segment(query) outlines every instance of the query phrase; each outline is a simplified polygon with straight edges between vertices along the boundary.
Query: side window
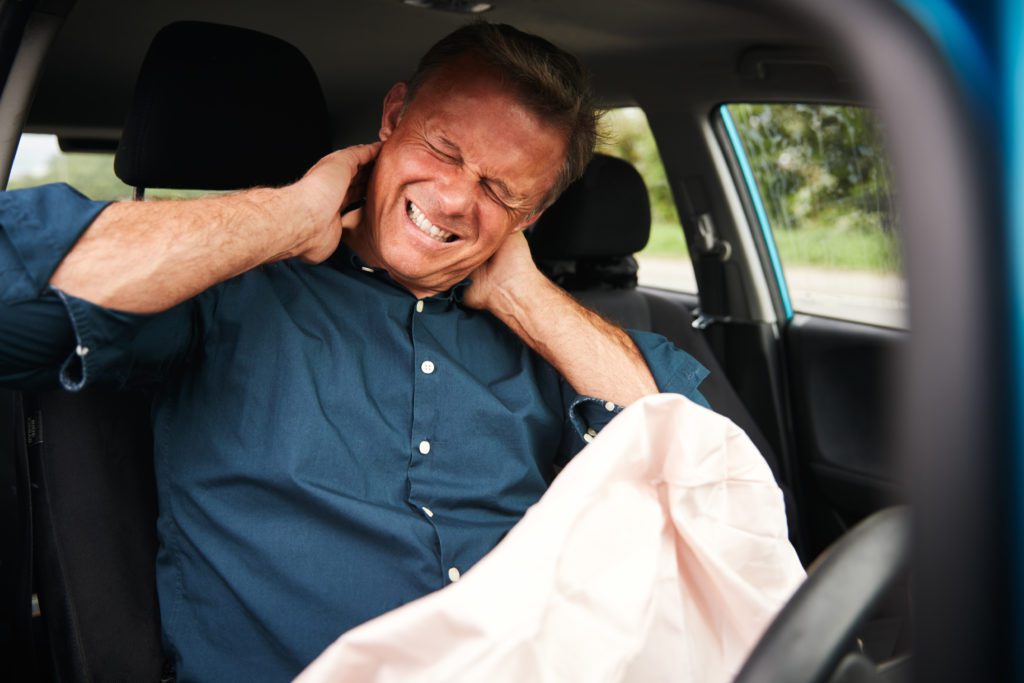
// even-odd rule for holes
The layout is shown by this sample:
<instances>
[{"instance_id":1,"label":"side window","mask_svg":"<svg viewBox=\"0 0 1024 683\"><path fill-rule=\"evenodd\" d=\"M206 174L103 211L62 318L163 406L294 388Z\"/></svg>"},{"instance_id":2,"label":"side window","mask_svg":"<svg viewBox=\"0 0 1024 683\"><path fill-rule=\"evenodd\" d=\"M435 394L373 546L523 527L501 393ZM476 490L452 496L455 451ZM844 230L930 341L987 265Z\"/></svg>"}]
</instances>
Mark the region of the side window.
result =
<instances>
[{"instance_id":1,"label":"side window","mask_svg":"<svg viewBox=\"0 0 1024 683\"><path fill-rule=\"evenodd\" d=\"M596 151L629 161L639 171L647 186L651 207L652 221L650 238L646 247L636 255L639 267L638 280L641 285L658 287L693 293L697 291L692 264L689 257L685 238L656 143L646 117L639 107L612 109L602 117L602 127L605 138Z\"/></svg>"},{"instance_id":2,"label":"side window","mask_svg":"<svg viewBox=\"0 0 1024 683\"><path fill-rule=\"evenodd\" d=\"M57 136L46 134L23 134L20 138L7 189L17 189L58 182L68 183L90 198L96 200L123 200L132 198L133 189L120 181L115 175L113 166L114 152L65 152L60 149ZM146 198L183 198L200 196L215 193L195 190L146 190Z\"/></svg>"},{"instance_id":3,"label":"side window","mask_svg":"<svg viewBox=\"0 0 1024 683\"><path fill-rule=\"evenodd\" d=\"M812 104L728 104L720 110L736 154L747 167L756 186L748 189L758 195L766 240L774 241L793 309L802 312L892 327L906 327L906 307L899 246L899 221L891 176L877 123L871 111L862 107Z\"/></svg>"}]
</instances>

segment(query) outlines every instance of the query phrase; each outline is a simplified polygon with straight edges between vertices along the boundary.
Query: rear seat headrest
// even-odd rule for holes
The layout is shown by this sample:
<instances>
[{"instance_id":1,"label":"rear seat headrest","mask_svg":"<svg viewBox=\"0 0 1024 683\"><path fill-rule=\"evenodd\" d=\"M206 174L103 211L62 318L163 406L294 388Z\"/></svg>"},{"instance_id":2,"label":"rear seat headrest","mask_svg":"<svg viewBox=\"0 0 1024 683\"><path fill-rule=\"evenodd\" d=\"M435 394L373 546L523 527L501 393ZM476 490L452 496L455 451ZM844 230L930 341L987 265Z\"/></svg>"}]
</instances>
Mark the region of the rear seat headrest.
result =
<instances>
[{"instance_id":1,"label":"rear seat headrest","mask_svg":"<svg viewBox=\"0 0 1024 683\"><path fill-rule=\"evenodd\" d=\"M277 38L251 30L202 22L178 22L164 27L154 38L140 70L134 97L115 159L115 172L124 183L138 187L226 190L262 185L282 185L298 178L330 149L328 117L322 89L310 63L297 48Z\"/></svg>"},{"instance_id":2,"label":"rear seat headrest","mask_svg":"<svg viewBox=\"0 0 1024 683\"><path fill-rule=\"evenodd\" d=\"M530 244L535 259L552 260L572 260L629 256L643 249L649 238L651 216L647 189L641 176L629 162L597 153L587 168L583 176L566 190L563 194L538 220L530 234Z\"/></svg>"}]
</instances>

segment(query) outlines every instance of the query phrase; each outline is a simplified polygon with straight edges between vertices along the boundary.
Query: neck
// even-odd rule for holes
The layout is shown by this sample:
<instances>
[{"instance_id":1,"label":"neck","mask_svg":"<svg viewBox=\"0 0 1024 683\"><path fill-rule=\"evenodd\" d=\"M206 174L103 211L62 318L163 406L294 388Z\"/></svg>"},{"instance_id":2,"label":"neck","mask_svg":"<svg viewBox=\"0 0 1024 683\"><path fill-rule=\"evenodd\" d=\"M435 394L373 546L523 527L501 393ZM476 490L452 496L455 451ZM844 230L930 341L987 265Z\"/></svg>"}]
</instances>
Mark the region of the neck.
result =
<instances>
[{"instance_id":1,"label":"neck","mask_svg":"<svg viewBox=\"0 0 1024 683\"><path fill-rule=\"evenodd\" d=\"M354 229L343 230L341 242L369 267L386 270L393 281L405 289L411 294L418 299L426 298L439 293L444 290L435 291L416 287L405 281L387 266L367 238L367 232L362 223Z\"/></svg>"}]
</instances>

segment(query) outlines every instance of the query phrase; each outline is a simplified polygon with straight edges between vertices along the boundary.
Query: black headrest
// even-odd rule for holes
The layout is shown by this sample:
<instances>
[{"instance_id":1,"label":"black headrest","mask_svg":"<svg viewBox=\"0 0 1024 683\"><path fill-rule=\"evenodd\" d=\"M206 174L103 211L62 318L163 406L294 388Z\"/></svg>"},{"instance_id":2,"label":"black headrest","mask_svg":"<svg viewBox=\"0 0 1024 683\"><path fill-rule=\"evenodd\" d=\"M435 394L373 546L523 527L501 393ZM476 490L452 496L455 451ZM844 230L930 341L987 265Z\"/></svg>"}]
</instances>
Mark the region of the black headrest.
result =
<instances>
[{"instance_id":1,"label":"black headrest","mask_svg":"<svg viewBox=\"0 0 1024 683\"><path fill-rule=\"evenodd\" d=\"M115 173L123 181L131 186L184 189L228 190L261 185L282 185L295 180L330 150L328 117L322 90L310 63L297 48L275 37L242 28L199 22L181 22L168 25L156 35L141 67L133 102L115 158Z\"/></svg>"},{"instance_id":2,"label":"black headrest","mask_svg":"<svg viewBox=\"0 0 1024 683\"><path fill-rule=\"evenodd\" d=\"M567 189L563 194L539 219L530 234L530 243L534 258L549 260L571 260L629 256L643 249L649 239L651 216L647 189L641 176L629 162L614 157L598 154L593 159L582 177Z\"/></svg>"}]
</instances>

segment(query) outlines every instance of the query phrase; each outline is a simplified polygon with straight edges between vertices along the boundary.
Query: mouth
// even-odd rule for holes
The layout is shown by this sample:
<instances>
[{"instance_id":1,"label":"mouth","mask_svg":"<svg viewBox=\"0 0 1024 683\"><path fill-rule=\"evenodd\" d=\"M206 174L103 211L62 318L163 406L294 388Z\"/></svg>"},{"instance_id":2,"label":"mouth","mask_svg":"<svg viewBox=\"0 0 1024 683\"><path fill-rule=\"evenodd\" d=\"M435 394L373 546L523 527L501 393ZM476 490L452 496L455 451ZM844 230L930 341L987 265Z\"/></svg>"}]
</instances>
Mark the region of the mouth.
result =
<instances>
[{"instance_id":1,"label":"mouth","mask_svg":"<svg viewBox=\"0 0 1024 683\"><path fill-rule=\"evenodd\" d=\"M406 200L406 212L412 223L422 232L427 236L434 240L445 244L454 242L460 239L458 236L433 224L417 206L412 201Z\"/></svg>"}]
</instances>

